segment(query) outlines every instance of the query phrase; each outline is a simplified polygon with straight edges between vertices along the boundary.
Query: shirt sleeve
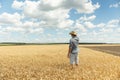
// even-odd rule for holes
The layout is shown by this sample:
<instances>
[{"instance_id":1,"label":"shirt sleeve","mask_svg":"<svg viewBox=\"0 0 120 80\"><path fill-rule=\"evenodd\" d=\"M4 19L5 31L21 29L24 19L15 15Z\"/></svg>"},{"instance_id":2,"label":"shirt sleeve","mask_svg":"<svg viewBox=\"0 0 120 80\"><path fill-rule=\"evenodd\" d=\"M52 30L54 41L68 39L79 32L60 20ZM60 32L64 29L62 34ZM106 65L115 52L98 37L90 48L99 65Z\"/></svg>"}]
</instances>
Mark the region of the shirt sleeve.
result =
<instances>
[{"instance_id":1,"label":"shirt sleeve","mask_svg":"<svg viewBox=\"0 0 120 80\"><path fill-rule=\"evenodd\" d=\"M69 48L71 48L72 50L73 44L71 39L69 43Z\"/></svg>"}]
</instances>

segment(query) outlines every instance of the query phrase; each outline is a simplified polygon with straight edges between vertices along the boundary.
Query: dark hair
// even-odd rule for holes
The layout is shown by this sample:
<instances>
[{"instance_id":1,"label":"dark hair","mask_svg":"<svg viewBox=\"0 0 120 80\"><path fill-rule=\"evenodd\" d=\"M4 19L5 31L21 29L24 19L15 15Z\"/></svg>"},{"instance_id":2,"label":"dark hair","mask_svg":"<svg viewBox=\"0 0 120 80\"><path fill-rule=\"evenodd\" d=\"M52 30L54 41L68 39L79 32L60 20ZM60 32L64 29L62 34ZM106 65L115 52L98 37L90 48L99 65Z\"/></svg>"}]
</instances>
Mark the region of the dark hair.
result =
<instances>
[{"instance_id":1,"label":"dark hair","mask_svg":"<svg viewBox=\"0 0 120 80\"><path fill-rule=\"evenodd\" d=\"M76 35L72 34L71 34L74 38Z\"/></svg>"}]
</instances>

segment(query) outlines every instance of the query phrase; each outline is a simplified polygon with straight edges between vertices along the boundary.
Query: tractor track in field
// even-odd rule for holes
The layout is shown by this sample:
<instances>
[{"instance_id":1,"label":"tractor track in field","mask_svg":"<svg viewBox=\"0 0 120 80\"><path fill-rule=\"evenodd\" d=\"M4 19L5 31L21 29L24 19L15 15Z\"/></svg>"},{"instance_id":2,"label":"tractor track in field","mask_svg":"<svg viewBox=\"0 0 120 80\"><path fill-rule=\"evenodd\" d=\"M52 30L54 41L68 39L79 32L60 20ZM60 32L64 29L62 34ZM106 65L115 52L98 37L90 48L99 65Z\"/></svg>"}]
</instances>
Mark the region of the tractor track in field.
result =
<instances>
[{"instance_id":1,"label":"tractor track in field","mask_svg":"<svg viewBox=\"0 0 120 80\"><path fill-rule=\"evenodd\" d=\"M85 48L89 48L95 50L105 52L118 56L120 56L120 46L85 46Z\"/></svg>"}]
</instances>

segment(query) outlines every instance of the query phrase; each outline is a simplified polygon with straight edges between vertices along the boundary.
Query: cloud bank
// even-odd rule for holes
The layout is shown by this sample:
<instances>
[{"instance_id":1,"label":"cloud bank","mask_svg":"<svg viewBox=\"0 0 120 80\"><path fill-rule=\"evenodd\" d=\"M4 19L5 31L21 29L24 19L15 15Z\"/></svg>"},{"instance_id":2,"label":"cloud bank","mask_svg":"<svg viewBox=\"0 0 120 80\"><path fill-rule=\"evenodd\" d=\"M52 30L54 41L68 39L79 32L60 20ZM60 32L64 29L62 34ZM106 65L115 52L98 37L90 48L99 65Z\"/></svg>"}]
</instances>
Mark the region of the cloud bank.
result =
<instances>
[{"instance_id":1,"label":"cloud bank","mask_svg":"<svg viewBox=\"0 0 120 80\"><path fill-rule=\"evenodd\" d=\"M9 34L11 34L10 37L14 37L12 35L12 33L16 33L21 34L21 37L22 39L16 39L16 35L11 41L12 41L16 40L21 41L24 39L23 41L30 42L31 41L35 42L40 40L40 42L52 42L52 41L56 42L60 42L62 41L67 42L67 41L69 37L67 37L69 32L69 31L73 30L77 31L80 37L82 38L81 41L97 41L97 40L102 42L103 41L108 37L108 35L114 31L116 31L116 33L115 35L120 32L119 25L120 21L117 19L110 20L106 23L103 22L95 24L94 22L97 17L94 13L95 13L96 10L100 8L100 4L98 3L92 4L94 3L90 0L38 0L40 1L34 0L28 0L22 1L18 0L14 0L10 7L15 10L17 10L15 12L11 13L4 12L0 14L0 34L4 35ZM75 10L76 12L76 14L85 14L81 16L74 20L72 19L71 18L72 15L70 15L71 10ZM117 4L110 5L110 7L118 7L119 5L119 3ZM31 37L35 39L33 40L32 40L28 37L33 36ZM2 8L2 4L0 4L0 8ZM51 32L54 31L54 34ZM4 40L9 38L7 37ZM90 38L90 37L94 37L95 38ZM65 33L66 35L62 34ZM40 36L40 37L37 36L41 35ZM97 37L100 36L100 38ZM106 36L101 36L104 35Z\"/></svg>"}]
</instances>

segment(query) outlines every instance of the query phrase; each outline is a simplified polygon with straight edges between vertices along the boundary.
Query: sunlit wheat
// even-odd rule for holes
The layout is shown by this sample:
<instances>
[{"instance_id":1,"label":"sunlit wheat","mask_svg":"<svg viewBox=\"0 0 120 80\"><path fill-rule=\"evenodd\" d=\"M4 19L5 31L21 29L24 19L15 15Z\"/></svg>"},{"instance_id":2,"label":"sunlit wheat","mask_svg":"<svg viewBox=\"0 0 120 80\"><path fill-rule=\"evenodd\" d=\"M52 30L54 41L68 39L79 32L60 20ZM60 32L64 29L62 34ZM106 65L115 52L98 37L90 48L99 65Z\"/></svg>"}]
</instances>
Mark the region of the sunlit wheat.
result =
<instances>
[{"instance_id":1,"label":"sunlit wheat","mask_svg":"<svg viewBox=\"0 0 120 80\"><path fill-rule=\"evenodd\" d=\"M0 80L120 80L120 57L109 54L104 53L99 51L96 51L82 47L80 47L80 54L79 52L80 63L79 67L76 67L76 69L72 69L72 71L69 64L69 58L68 60L67 55L68 45L33 45L29 45L27 46L0 46Z\"/></svg>"}]
</instances>

